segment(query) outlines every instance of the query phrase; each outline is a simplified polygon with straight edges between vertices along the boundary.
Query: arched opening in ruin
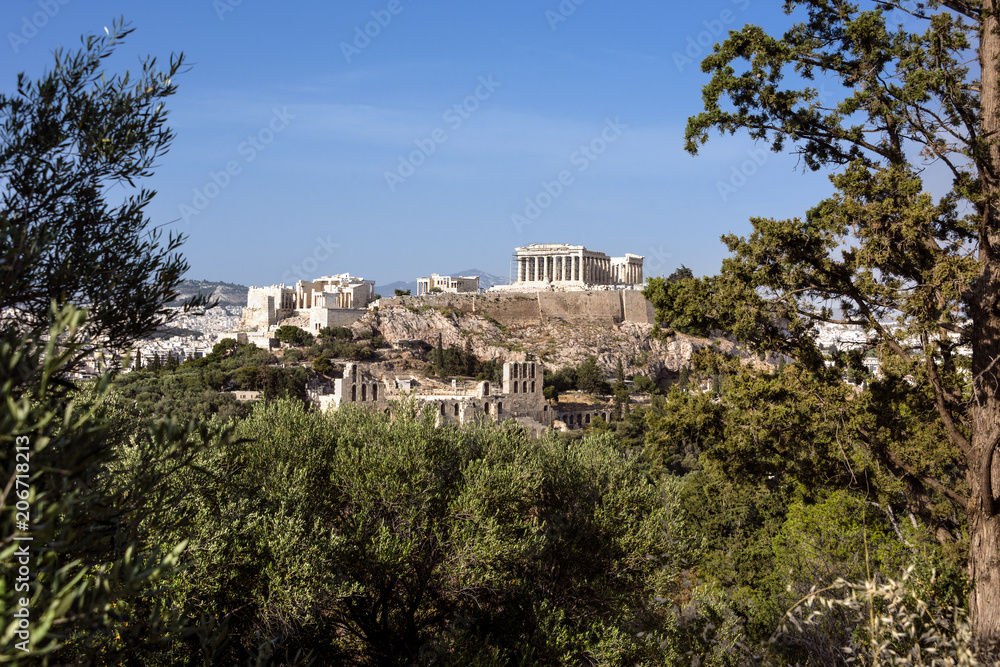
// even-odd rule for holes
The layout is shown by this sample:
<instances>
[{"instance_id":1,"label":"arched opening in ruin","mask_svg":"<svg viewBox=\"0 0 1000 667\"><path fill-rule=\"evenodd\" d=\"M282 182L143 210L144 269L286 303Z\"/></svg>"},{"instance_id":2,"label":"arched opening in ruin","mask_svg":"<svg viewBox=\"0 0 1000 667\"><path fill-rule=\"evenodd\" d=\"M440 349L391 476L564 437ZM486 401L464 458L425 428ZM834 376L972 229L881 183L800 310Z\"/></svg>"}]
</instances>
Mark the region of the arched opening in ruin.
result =
<instances>
[{"instance_id":1,"label":"arched opening in ruin","mask_svg":"<svg viewBox=\"0 0 1000 667\"><path fill-rule=\"evenodd\" d=\"M501 414L502 410L502 402L498 402L496 412L498 416Z\"/></svg>"},{"instance_id":2,"label":"arched opening in ruin","mask_svg":"<svg viewBox=\"0 0 1000 667\"><path fill-rule=\"evenodd\" d=\"M376 384L372 386L372 400L377 402L378 398L377 399L378 391L378 385Z\"/></svg>"},{"instance_id":3,"label":"arched opening in ruin","mask_svg":"<svg viewBox=\"0 0 1000 667\"><path fill-rule=\"evenodd\" d=\"M483 395L485 396L489 395L490 391L490 384L489 382L485 382L483 386Z\"/></svg>"},{"instance_id":4,"label":"arched opening in ruin","mask_svg":"<svg viewBox=\"0 0 1000 667\"><path fill-rule=\"evenodd\" d=\"M351 401L352 402L356 402L357 398L357 387L353 385L352 384Z\"/></svg>"},{"instance_id":5,"label":"arched opening in ruin","mask_svg":"<svg viewBox=\"0 0 1000 667\"><path fill-rule=\"evenodd\" d=\"M589 425L591 422L591 415L589 414L587 414L585 418L585 423Z\"/></svg>"},{"instance_id":6,"label":"arched opening in ruin","mask_svg":"<svg viewBox=\"0 0 1000 667\"><path fill-rule=\"evenodd\" d=\"M445 405L446 404L442 403L440 405L440 413L443 417L445 414Z\"/></svg>"},{"instance_id":7,"label":"arched opening in ruin","mask_svg":"<svg viewBox=\"0 0 1000 667\"><path fill-rule=\"evenodd\" d=\"M454 406L454 416L457 417L459 416L459 405L457 402Z\"/></svg>"},{"instance_id":8,"label":"arched opening in ruin","mask_svg":"<svg viewBox=\"0 0 1000 667\"><path fill-rule=\"evenodd\" d=\"M535 365L536 364L532 363L529 368L530 368L530 378L534 378L535 376Z\"/></svg>"},{"instance_id":9,"label":"arched opening in ruin","mask_svg":"<svg viewBox=\"0 0 1000 667\"><path fill-rule=\"evenodd\" d=\"M528 393L528 385L527 381L525 381L523 382L522 391L523 389L522 393Z\"/></svg>"},{"instance_id":10,"label":"arched opening in ruin","mask_svg":"<svg viewBox=\"0 0 1000 667\"><path fill-rule=\"evenodd\" d=\"M513 393L516 394L518 393L518 381L517 383L516 381L512 383Z\"/></svg>"},{"instance_id":11,"label":"arched opening in ruin","mask_svg":"<svg viewBox=\"0 0 1000 667\"><path fill-rule=\"evenodd\" d=\"M535 393L536 390L534 381L532 381L531 384L531 393Z\"/></svg>"},{"instance_id":12,"label":"arched opening in ruin","mask_svg":"<svg viewBox=\"0 0 1000 667\"><path fill-rule=\"evenodd\" d=\"M362 384L361 389L361 401L364 402L367 400L367 386Z\"/></svg>"}]
</instances>

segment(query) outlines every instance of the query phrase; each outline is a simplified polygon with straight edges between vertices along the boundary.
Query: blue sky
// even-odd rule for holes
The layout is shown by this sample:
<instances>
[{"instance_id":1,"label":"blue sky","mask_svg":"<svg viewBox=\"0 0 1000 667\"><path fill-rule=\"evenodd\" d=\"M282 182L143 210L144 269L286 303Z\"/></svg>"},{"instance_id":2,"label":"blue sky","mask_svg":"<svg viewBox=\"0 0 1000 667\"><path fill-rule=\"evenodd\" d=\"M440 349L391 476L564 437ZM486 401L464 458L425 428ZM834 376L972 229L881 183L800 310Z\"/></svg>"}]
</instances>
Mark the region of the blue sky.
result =
<instances>
[{"instance_id":1,"label":"blue sky","mask_svg":"<svg viewBox=\"0 0 1000 667\"><path fill-rule=\"evenodd\" d=\"M726 252L718 236L750 231L749 217L797 217L832 190L824 174L804 173L793 156L764 153L744 136L713 138L697 158L682 151L686 118L698 111L705 77L697 65L721 32L750 22L775 30L788 22L777 1L711 0L698 3L590 0L481 1L359 0L349 3L180 0L170 3L129 3L106 0L8 0L1 6L0 87L11 91L19 71L35 77L51 66L53 48L77 48L81 34L101 32L122 14L137 28L108 67L135 68L144 53L166 60L172 52L184 52L192 65L168 104L177 139L147 185L159 193L148 211L155 224L166 224L190 236L183 250L192 267L187 277L264 285L347 271L383 283L472 268L507 276L514 247L535 243L572 243L617 256L629 252L646 255L646 275L666 274L683 263L699 274L714 274Z\"/></svg>"}]
</instances>

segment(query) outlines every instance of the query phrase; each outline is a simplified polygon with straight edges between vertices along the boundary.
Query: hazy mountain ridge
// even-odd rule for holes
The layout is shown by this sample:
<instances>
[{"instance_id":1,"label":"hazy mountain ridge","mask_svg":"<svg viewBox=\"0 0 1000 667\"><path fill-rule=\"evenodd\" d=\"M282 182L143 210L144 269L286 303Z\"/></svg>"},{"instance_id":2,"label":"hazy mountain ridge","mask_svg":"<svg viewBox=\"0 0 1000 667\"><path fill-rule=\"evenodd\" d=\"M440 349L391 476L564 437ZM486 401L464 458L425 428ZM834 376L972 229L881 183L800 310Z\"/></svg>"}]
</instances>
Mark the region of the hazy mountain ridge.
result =
<instances>
[{"instance_id":1,"label":"hazy mountain ridge","mask_svg":"<svg viewBox=\"0 0 1000 667\"><path fill-rule=\"evenodd\" d=\"M508 279L503 277L488 273L478 269L470 269L441 275L462 276L480 276L480 287L486 289L498 285L505 285L511 283ZM376 283L376 292L386 297L392 297L395 289L406 290L410 290L415 296L417 289L417 280L411 281L397 281L380 285Z\"/></svg>"},{"instance_id":2,"label":"hazy mountain ridge","mask_svg":"<svg viewBox=\"0 0 1000 667\"><path fill-rule=\"evenodd\" d=\"M166 305L174 307L182 306L183 301L198 294L211 294L212 299L219 299L219 306L241 308L246 306L247 301L248 287L237 284L218 281L184 280L177 288L178 299Z\"/></svg>"}]
</instances>

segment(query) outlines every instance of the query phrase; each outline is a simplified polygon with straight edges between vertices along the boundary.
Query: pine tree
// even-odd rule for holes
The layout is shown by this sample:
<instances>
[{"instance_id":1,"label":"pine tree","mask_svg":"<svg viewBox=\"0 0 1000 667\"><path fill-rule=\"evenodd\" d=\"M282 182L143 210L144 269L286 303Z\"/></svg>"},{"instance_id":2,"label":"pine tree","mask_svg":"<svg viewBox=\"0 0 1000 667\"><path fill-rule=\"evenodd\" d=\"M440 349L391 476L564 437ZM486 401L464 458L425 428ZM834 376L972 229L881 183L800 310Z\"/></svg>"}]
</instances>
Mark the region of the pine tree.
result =
<instances>
[{"instance_id":1,"label":"pine tree","mask_svg":"<svg viewBox=\"0 0 1000 667\"><path fill-rule=\"evenodd\" d=\"M439 333L436 351L435 365L438 375L443 378L445 375L445 362L443 345L442 334Z\"/></svg>"},{"instance_id":2,"label":"pine tree","mask_svg":"<svg viewBox=\"0 0 1000 667\"><path fill-rule=\"evenodd\" d=\"M899 0L790 0L784 6L795 22L780 36L752 24L730 32L701 63L711 79L703 89L704 110L687 122L686 149L695 155L714 130L725 136L744 131L757 143L756 158L789 149L811 170L830 170L834 193L796 219L753 218L750 235L723 237L731 253L717 276L669 284L652 279L646 290L662 325L685 325L696 331L724 330L755 348L789 355L816 380L826 377L814 333L817 322L857 324L915 378L912 398L947 441L947 447L916 452L906 435L887 442L876 429L858 424L853 434L865 451L928 503L944 497L968 519L969 571L973 586L968 603L978 639L988 642L1000 641L1000 503L994 478L1000 438L1000 262L1000 15L996 0L944 0L924 3ZM960 347L971 347L971 373L963 374ZM898 401L870 411L869 421L898 409ZM937 193L924 183L925 174L949 174L951 183L935 178ZM911 29L896 19L900 15L917 24ZM933 401L920 401L918 393L932 393Z\"/></svg>"},{"instance_id":3,"label":"pine tree","mask_svg":"<svg viewBox=\"0 0 1000 667\"><path fill-rule=\"evenodd\" d=\"M465 367L465 374L471 377L475 377L477 368L477 359L474 353L471 339L466 339L465 350L465 357L464 361Z\"/></svg>"}]
</instances>

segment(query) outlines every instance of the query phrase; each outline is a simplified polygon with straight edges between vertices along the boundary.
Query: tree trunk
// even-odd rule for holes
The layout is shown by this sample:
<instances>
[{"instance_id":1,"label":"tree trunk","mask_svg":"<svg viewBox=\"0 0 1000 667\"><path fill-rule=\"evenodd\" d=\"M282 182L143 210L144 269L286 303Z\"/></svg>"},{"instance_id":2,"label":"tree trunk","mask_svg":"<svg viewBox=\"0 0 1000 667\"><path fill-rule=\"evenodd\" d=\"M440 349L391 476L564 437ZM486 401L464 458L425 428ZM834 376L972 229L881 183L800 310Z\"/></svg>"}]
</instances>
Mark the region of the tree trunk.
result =
<instances>
[{"instance_id":1,"label":"tree trunk","mask_svg":"<svg viewBox=\"0 0 1000 667\"><path fill-rule=\"evenodd\" d=\"M979 255L981 273L974 286L970 307L973 331L973 358L972 449L968 457L970 492L968 515L970 534L969 571L973 587L970 598L972 621L978 640L989 642L1000 640L1000 521L993 480L999 476L1000 456L993 456L994 445L1000 438L1000 218L998 204L1000 185L997 169L1000 164L1000 37L996 12L997 0L984 0L978 57L982 66L981 115L981 134L987 145L978 147L977 159L983 199L979 206L982 217L979 235Z\"/></svg>"}]
</instances>

